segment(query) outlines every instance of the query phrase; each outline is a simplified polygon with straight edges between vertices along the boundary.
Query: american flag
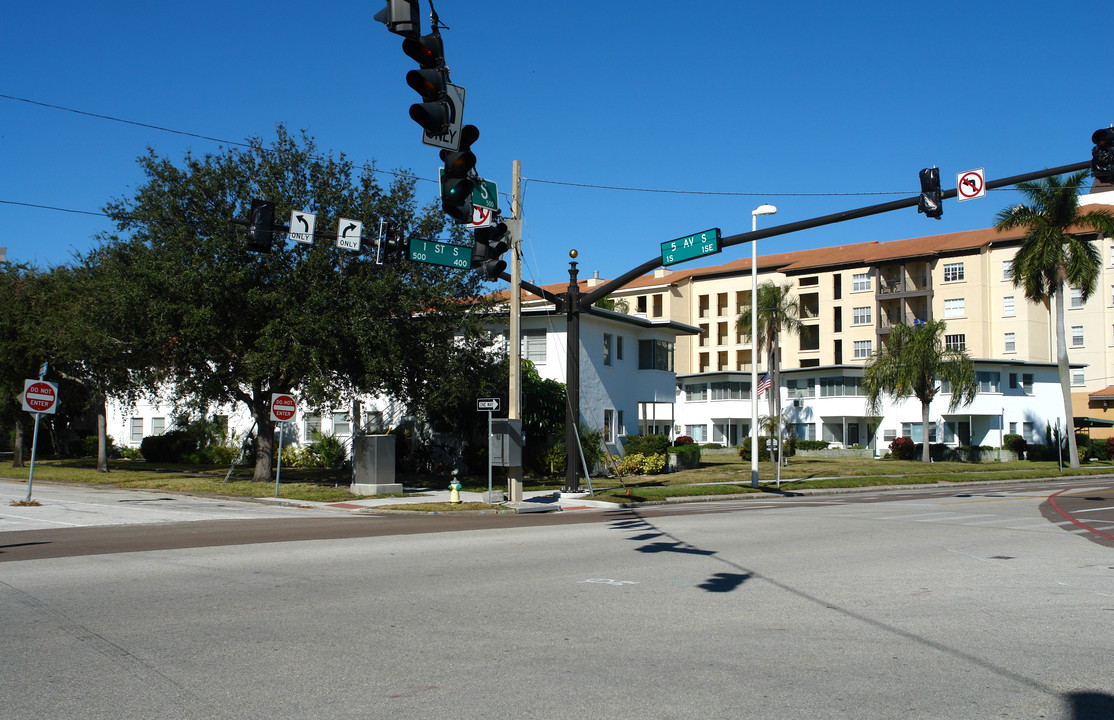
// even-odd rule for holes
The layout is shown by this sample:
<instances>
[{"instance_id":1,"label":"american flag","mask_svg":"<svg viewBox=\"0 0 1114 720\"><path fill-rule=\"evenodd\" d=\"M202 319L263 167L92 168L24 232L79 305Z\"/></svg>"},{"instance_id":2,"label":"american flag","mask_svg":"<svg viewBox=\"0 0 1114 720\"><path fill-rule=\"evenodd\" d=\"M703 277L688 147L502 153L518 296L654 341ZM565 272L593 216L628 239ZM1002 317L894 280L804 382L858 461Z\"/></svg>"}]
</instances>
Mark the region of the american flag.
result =
<instances>
[{"instance_id":1,"label":"american flag","mask_svg":"<svg viewBox=\"0 0 1114 720\"><path fill-rule=\"evenodd\" d=\"M766 391L771 387L771 381L770 374L767 372L762 378L759 382L757 388L757 394L760 395Z\"/></svg>"}]
</instances>

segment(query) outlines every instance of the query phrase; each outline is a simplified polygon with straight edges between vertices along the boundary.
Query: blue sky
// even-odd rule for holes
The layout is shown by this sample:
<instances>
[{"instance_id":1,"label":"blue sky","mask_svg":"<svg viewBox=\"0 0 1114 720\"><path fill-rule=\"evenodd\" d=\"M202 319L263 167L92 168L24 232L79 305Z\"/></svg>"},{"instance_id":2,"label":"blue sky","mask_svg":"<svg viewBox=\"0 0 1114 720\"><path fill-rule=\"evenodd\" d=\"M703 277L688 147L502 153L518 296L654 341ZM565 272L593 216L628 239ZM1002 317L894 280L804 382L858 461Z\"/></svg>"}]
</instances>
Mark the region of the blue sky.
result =
<instances>
[{"instance_id":1,"label":"blue sky","mask_svg":"<svg viewBox=\"0 0 1114 720\"><path fill-rule=\"evenodd\" d=\"M512 160L521 160L525 186L525 277L539 284L567 280L568 251L577 248L582 278L597 270L607 279L660 255L660 243L715 226L727 235L750 230L750 211L766 201L779 207L778 215L758 219L763 228L917 194L919 169L937 164L946 190L955 187L955 173L984 166L989 180L1090 159L1091 132L1114 121L1114 99L1103 71L1110 34L1096 3L997 2L965 3L824 2L750 3L721 1L551 2L436 0L452 82L467 88L465 121L480 127L477 170L509 194ZM403 81L413 62L401 52L401 39L371 19L383 0L249 3L240 0L169 4L108 0L97 3L16 3L5 11L7 31L0 47L0 94L233 141L256 135L270 141L276 123L310 132L322 147L385 170L412 169L421 179L419 197L430 202L437 196L438 150L424 145L406 110L418 97ZM177 162L185 151L218 152L219 143L0 98L0 241L10 260L54 266L91 247L96 233L111 229L106 218L14 203L97 213L109 199L130 195L143 179L134 160L148 147ZM987 227L996 211L1018 199L1012 191L991 191L986 199L946 202L943 220L929 220L912 209L784 236L760 245L760 254L872 240L882 241ZM691 265L719 264L750 254L742 244ZM428 32L428 4L423 0L423 32ZM609 186L672 192L636 192Z\"/></svg>"}]
</instances>

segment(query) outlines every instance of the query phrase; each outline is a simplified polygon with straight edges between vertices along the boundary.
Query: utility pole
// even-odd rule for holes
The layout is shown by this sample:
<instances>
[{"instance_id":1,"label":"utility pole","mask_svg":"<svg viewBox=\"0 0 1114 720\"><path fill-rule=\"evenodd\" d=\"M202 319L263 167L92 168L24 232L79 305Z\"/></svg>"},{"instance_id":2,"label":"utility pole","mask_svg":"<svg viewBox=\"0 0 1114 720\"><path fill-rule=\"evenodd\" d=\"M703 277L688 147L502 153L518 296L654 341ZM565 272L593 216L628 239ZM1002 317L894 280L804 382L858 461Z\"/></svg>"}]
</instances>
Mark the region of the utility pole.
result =
<instances>
[{"instance_id":1,"label":"utility pole","mask_svg":"<svg viewBox=\"0 0 1114 720\"><path fill-rule=\"evenodd\" d=\"M562 491L566 493L579 493L579 429L580 398L579 365L580 343L580 313L582 309L578 284L578 264L575 260L570 263L569 275L570 279L565 298L565 308L567 319L566 406L566 480ZM569 252L571 258L578 257L575 249Z\"/></svg>"},{"instance_id":2,"label":"utility pole","mask_svg":"<svg viewBox=\"0 0 1114 720\"><path fill-rule=\"evenodd\" d=\"M515 159L512 168L512 209L513 220L510 224L511 279L510 293L509 346L509 374L508 419L512 421L522 417L521 398L521 246L523 224L522 215L521 180L521 162ZM523 498L523 469L521 465L508 467L508 501L513 502L521 502Z\"/></svg>"}]
</instances>

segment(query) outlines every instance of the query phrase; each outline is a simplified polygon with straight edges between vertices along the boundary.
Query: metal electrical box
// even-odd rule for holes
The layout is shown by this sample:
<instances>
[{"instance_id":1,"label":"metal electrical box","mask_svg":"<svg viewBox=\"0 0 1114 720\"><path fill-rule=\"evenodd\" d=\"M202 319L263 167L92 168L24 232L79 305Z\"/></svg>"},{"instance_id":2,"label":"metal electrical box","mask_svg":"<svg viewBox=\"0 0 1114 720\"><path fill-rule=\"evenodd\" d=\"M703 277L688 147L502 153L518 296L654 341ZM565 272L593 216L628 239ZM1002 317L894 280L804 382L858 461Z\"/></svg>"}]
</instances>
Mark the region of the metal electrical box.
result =
<instances>
[{"instance_id":1,"label":"metal electrical box","mask_svg":"<svg viewBox=\"0 0 1114 720\"><path fill-rule=\"evenodd\" d=\"M523 440L521 419L492 419L491 462L492 466L511 467L522 467L522 452Z\"/></svg>"}]
</instances>

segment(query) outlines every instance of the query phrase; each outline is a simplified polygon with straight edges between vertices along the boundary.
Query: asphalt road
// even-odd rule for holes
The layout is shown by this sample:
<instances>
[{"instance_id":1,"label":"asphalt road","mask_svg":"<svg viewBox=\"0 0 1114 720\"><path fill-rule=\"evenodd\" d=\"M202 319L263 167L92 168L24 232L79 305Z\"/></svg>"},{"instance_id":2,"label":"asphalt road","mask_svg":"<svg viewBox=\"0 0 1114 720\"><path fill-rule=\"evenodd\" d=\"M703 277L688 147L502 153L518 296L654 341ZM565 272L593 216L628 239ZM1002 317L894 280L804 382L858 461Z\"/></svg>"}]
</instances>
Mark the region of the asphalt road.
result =
<instances>
[{"instance_id":1,"label":"asphalt road","mask_svg":"<svg viewBox=\"0 0 1114 720\"><path fill-rule=\"evenodd\" d=\"M205 520L147 526L151 533L212 535L208 525L241 525L248 537L262 524L319 522L346 536L307 540L297 536L171 547L16 560L0 564L0 647L5 669L0 678L5 718L735 718L1108 718L1114 715L1114 671L1109 628L1114 616L1114 551L1092 532L1048 512L1052 494L1062 507L1078 501L1093 526L1105 526L1105 504L1114 484L1072 483L723 503L525 517L420 518L427 531L379 532L408 518L343 516ZM14 545L34 532L116 534L142 525L2 533L0 544Z\"/></svg>"}]
</instances>

